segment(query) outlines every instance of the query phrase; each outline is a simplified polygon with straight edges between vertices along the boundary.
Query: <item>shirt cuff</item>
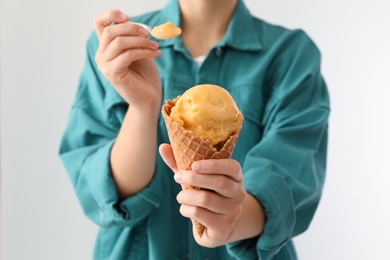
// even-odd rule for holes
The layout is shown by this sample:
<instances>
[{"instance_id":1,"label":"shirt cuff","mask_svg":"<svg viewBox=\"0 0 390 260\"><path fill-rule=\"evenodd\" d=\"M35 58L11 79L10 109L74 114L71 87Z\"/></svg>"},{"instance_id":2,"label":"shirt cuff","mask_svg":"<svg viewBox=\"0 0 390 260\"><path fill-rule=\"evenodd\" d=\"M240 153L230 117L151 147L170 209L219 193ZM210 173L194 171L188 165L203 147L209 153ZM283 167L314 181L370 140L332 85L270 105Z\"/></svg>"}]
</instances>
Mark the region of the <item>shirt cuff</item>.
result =
<instances>
[{"instance_id":1,"label":"shirt cuff","mask_svg":"<svg viewBox=\"0 0 390 260\"><path fill-rule=\"evenodd\" d=\"M255 197L261 203L265 210L266 220L263 232L259 237L240 241L228 244L227 248L232 255L240 259L270 259L279 252L281 248L287 244L291 239L296 217L294 211L292 194L284 180L273 172L266 169L260 171L252 170L247 172L244 176L244 184L246 191Z\"/></svg>"},{"instance_id":2,"label":"shirt cuff","mask_svg":"<svg viewBox=\"0 0 390 260\"><path fill-rule=\"evenodd\" d=\"M110 142L98 150L94 155L90 157L88 162L85 163L83 171L90 173L88 177L88 182L93 196L97 202L100 209L99 216L99 224L102 226L108 226L114 222L117 225L130 226L135 225L146 218L152 210L160 206L161 201L162 187L157 175L156 174L146 188L138 193L120 202L119 199L116 185L111 173L110 162L110 154L114 141L110 141Z\"/></svg>"}]
</instances>

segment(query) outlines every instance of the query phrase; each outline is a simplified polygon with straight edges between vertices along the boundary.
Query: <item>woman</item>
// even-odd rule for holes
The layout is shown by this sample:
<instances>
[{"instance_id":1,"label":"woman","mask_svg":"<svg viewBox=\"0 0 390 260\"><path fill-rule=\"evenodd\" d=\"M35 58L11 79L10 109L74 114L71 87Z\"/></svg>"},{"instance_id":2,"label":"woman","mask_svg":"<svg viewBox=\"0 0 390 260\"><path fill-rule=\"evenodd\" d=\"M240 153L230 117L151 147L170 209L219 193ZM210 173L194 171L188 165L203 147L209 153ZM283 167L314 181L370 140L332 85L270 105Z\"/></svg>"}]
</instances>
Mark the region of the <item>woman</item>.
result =
<instances>
[{"instance_id":1,"label":"woman","mask_svg":"<svg viewBox=\"0 0 390 260\"><path fill-rule=\"evenodd\" d=\"M130 18L116 9L95 16L95 32L88 41L88 55L68 124L61 143L60 153L86 215L100 226L94 254L95 259L297 259L291 239L307 229L320 199L325 174L329 101L326 87L320 72L320 53L310 39L301 30L288 30L252 17L241 0L171 0L164 9L130 19L153 26L170 21L182 28L182 36L173 39L153 41L146 30L127 22ZM202 83L221 85L230 92L246 118L232 159L200 161L192 164L192 171L181 172L177 170L165 126L160 114L162 101L174 98L193 86ZM193 230L190 218L206 226L205 233L201 237ZM179 183L206 188L201 190L181 190Z\"/></svg>"}]
</instances>

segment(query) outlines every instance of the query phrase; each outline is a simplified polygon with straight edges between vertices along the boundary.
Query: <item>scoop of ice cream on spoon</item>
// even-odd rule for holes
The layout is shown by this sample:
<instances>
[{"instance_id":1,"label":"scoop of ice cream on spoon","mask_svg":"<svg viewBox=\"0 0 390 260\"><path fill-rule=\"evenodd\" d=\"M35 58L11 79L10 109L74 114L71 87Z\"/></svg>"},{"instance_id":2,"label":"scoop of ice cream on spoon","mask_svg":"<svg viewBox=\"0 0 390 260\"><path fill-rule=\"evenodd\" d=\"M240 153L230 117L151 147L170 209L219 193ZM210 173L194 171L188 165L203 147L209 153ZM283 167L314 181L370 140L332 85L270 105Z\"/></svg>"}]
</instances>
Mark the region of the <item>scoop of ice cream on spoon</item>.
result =
<instances>
[{"instance_id":1,"label":"scoop of ice cream on spoon","mask_svg":"<svg viewBox=\"0 0 390 260\"><path fill-rule=\"evenodd\" d=\"M128 22L128 23L137 25L145 29L155 38L159 39L164 40L176 37L180 35L182 31L181 28L175 26L172 22L168 22L154 27L153 28L148 25L142 23L132 22Z\"/></svg>"}]
</instances>

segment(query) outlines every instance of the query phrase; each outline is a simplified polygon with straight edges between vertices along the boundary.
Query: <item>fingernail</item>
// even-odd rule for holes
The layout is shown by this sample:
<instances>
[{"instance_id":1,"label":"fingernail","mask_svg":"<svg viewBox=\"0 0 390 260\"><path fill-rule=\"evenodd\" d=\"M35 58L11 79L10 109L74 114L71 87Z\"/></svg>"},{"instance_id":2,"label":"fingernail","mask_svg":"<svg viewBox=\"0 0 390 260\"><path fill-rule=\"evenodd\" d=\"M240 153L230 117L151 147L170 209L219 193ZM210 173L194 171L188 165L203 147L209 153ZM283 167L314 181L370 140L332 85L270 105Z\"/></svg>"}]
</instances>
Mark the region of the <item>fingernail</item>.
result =
<instances>
[{"instance_id":1,"label":"fingernail","mask_svg":"<svg viewBox=\"0 0 390 260\"><path fill-rule=\"evenodd\" d=\"M158 48L159 46L159 44L157 42L153 41L152 40L151 44L153 48Z\"/></svg>"},{"instance_id":2,"label":"fingernail","mask_svg":"<svg viewBox=\"0 0 390 260\"><path fill-rule=\"evenodd\" d=\"M122 13L120 13L119 16L120 19L127 19L127 15Z\"/></svg>"},{"instance_id":3,"label":"fingernail","mask_svg":"<svg viewBox=\"0 0 390 260\"><path fill-rule=\"evenodd\" d=\"M202 170L203 166L204 165L200 162L194 162L193 164L192 162L191 169L194 171L198 171Z\"/></svg>"},{"instance_id":4,"label":"fingernail","mask_svg":"<svg viewBox=\"0 0 390 260\"><path fill-rule=\"evenodd\" d=\"M180 173L176 173L175 175L174 173L174 178L176 182L180 182L182 179L182 174Z\"/></svg>"},{"instance_id":5,"label":"fingernail","mask_svg":"<svg viewBox=\"0 0 390 260\"><path fill-rule=\"evenodd\" d=\"M141 27L140 26L139 31L140 35L145 36L149 35L149 32L145 29Z\"/></svg>"}]
</instances>

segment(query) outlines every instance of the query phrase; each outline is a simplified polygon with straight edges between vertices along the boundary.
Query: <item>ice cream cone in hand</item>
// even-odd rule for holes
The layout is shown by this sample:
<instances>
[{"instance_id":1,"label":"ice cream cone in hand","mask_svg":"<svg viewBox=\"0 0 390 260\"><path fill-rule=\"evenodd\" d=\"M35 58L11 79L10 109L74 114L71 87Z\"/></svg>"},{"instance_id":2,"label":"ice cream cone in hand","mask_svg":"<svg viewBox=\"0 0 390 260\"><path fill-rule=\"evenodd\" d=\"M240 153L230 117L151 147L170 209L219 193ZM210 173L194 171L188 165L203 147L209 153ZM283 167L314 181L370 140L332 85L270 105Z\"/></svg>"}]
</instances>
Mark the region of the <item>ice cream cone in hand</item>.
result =
<instances>
[{"instance_id":1,"label":"ice cream cone in hand","mask_svg":"<svg viewBox=\"0 0 390 260\"><path fill-rule=\"evenodd\" d=\"M193 86L182 95L172 100L167 100L162 109L162 113L167 129L174 156L179 170L191 170L191 164L195 161L206 159L225 159L231 157L234 149L242 126L243 116L229 92L219 86L208 84ZM203 235L205 228L202 224L197 221L193 220L193 223L199 236ZM201 188L188 185L183 185L183 189L199 189Z\"/></svg>"}]
</instances>

